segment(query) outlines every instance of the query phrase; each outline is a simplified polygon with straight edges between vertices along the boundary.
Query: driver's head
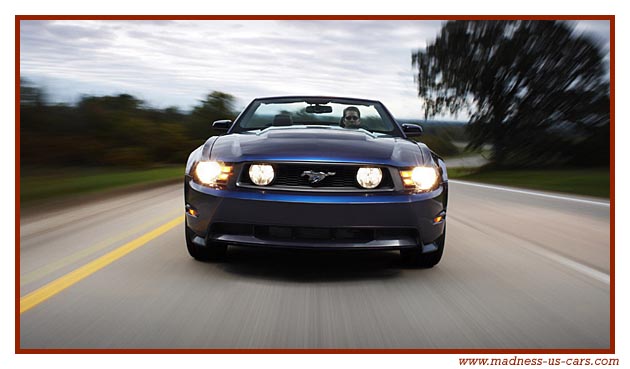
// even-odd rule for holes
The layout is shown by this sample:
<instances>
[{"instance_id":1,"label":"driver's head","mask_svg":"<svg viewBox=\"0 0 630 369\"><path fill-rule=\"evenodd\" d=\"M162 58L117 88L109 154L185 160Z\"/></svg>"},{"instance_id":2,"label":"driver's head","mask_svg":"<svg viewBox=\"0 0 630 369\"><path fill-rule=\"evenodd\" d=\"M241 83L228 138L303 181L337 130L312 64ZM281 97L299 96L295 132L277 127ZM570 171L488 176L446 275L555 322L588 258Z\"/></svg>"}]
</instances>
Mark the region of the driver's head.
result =
<instances>
[{"instance_id":1,"label":"driver's head","mask_svg":"<svg viewBox=\"0 0 630 369\"><path fill-rule=\"evenodd\" d=\"M343 112L343 118L344 126L348 128L359 128L361 124L360 119L360 113L359 109L353 106L348 106L350 107L345 108Z\"/></svg>"}]
</instances>

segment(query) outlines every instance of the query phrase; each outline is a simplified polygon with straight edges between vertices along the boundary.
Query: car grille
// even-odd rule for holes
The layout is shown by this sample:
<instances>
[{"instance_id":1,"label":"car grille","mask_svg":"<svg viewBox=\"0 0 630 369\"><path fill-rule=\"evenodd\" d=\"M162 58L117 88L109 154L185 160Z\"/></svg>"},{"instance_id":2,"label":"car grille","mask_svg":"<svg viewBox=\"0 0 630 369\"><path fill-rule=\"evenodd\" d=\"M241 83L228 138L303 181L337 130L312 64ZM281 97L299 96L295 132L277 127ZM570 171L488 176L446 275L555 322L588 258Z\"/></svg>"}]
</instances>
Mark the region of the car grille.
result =
<instances>
[{"instance_id":1,"label":"car grille","mask_svg":"<svg viewBox=\"0 0 630 369\"><path fill-rule=\"evenodd\" d=\"M383 178L379 186L374 189L368 190L361 187L356 180L356 174L361 165L329 164L285 163L274 164L275 177L272 183L264 188L292 190L329 191L375 191L392 190L394 187L392 179L388 169L384 167L380 167L383 174ZM244 187L251 187L262 188L252 183L248 173L251 164L244 165L239 178L238 185ZM335 173L334 175L328 176L321 181L313 184L309 182L308 176L301 176L306 171L329 173Z\"/></svg>"},{"instance_id":2,"label":"car grille","mask_svg":"<svg viewBox=\"0 0 630 369\"><path fill-rule=\"evenodd\" d=\"M417 230L409 228L326 228L304 227L278 226L245 224L223 223L214 223L210 228L210 234L249 236L253 236L257 238L271 241L275 240L282 241L290 240L295 241L329 241L353 243L365 243L377 240L402 239L403 238L415 239L419 236Z\"/></svg>"}]
</instances>

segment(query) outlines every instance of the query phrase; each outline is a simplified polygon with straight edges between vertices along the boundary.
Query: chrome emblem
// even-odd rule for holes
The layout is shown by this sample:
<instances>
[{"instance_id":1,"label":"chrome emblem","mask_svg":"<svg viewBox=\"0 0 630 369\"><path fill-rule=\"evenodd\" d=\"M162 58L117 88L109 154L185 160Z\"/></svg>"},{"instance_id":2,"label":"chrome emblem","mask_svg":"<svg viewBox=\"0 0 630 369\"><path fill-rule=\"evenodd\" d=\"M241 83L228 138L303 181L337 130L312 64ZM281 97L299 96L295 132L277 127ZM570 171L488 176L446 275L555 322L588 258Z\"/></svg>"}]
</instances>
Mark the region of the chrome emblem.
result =
<instances>
[{"instance_id":1,"label":"chrome emblem","mask_svg":"<svg viewBox=\"0 0 630 369\"><path fill-rule=\"evenodd\" d=\"M326 177L335 175L337 173L333 172L327 172L329 173L310 171L304 171L301 175L301 177L308 176L308 180L311 184L315 184L325 179Z\"/></svg>"}]
</instances>

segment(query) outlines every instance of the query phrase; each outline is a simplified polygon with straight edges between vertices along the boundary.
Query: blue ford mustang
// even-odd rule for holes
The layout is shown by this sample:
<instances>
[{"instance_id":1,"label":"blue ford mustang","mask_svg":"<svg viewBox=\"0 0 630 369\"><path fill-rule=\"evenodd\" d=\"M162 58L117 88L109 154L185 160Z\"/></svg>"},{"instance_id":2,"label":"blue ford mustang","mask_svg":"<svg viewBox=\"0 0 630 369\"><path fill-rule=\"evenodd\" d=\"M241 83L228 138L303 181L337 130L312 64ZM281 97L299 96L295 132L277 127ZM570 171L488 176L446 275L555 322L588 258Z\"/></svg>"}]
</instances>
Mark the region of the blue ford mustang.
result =
<instances>
[{"instance_id":1,"label":"blue ford mustang","mask_svg":"<svg viewBox=\"0 0 630 369\"><path fill-rule=\"evenodd\" d=\"M293 96L254 99L233 122L226 120L213 122L214 129L228 131L225 135L211 137L188 157L185 179L186 241L189 253L197 260L219 259L224 256L228 245L294 248L400 250L403 261L419 267L432 267L440 261L444 248L448 185L447 173L444 161L424 144L408 139L423 133L420 126L409 124L398 124L384 106L378 101L351 98Z\"/></svg>"}]
</instances>

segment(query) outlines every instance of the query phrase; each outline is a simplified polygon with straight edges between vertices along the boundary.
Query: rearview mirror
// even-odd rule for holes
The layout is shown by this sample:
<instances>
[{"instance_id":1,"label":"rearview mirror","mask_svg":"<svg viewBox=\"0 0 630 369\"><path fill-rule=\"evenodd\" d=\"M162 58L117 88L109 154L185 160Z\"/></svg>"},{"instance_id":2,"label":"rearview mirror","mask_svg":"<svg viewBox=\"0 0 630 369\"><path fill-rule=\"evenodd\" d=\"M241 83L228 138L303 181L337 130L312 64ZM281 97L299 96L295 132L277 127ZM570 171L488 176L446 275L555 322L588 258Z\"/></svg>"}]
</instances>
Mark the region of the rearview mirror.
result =
<instances>
[{"instance_id":1,"label":"rearview mirror","mask_svg":"<svg viewBox=\"0 0 630 369\"><path fill-rule=\"evenodd\" d=\"M232 123L232 121L230 120L216 120L218 121L214 121L212 125L213 129L220 131L226 131L231 127Z\"/></svg>"},{"instance_id":2,"label":"rearview mirror","mask_svg":"<svg viewBox=\"0 0 630 369\"><path fill-rule=\"evenodd\" d=\"M306 107L306 112L309 113L316 114L331 113L333 109L332 108L331 106L321 105L312 105Z\"/></svg>"},{"instance_id":3,"label":"rearview mirror","mask_svg":"<svg viewBox=\"0 0 630 369\"><path fill-rule=\"evenodd\" d=\"M408 137L418 137L422 135L423 134L423 130L421 126L414 124L405 123L403 124L402 125L403 131L406 135Z\"/></svg>"}]
</instances>

